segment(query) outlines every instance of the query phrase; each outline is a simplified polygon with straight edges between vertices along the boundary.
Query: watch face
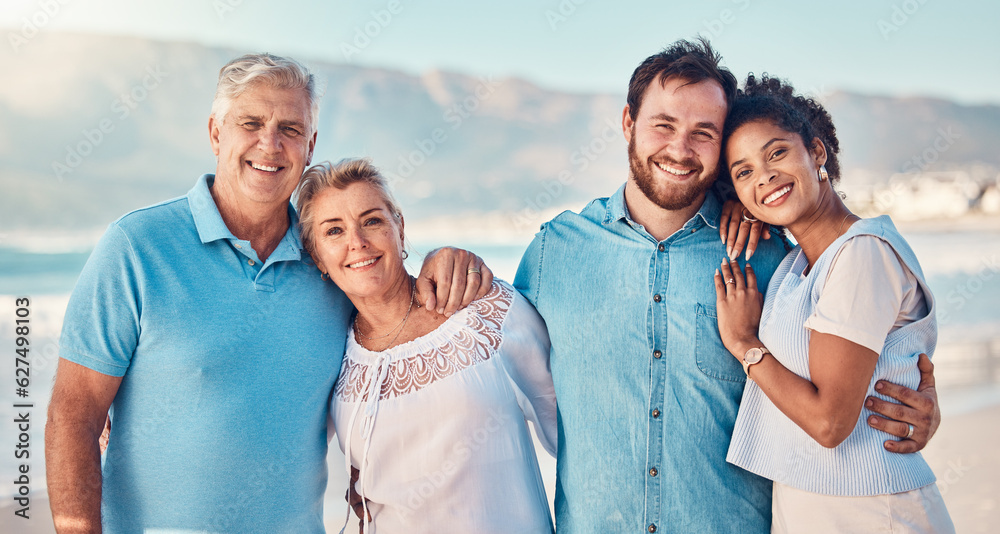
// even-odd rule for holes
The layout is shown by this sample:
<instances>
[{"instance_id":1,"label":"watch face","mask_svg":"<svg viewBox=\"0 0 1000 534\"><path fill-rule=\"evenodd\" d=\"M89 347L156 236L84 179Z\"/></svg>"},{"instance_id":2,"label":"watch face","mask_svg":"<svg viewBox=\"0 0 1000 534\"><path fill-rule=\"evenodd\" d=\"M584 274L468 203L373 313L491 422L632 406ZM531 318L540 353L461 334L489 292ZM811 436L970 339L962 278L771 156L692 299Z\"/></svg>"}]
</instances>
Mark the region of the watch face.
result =
<instances>
[{"instance_id":1,"label":"watch face","mask_svg":"<svg viewBox=\"0 0 1000 534\"><path fill-rule=\"evenodd\" d=\"M754 364L759 363L762 359L764 352L761 348L753 348L748 350L745 354L744 359L747 364Z\"/></svg>"}]
</instances>

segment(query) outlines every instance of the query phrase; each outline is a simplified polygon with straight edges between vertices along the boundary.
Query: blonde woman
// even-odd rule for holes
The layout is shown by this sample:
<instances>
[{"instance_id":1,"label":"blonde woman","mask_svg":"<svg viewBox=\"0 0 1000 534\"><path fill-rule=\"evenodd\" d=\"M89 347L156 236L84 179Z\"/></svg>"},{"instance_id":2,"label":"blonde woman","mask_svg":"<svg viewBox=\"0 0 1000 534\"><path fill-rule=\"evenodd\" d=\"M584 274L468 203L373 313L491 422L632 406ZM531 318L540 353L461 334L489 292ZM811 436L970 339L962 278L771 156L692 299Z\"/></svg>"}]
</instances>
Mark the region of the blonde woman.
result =
<instances>
[{"instance_id":1,"label":"blonde woman","mask_svg":"<svg viewBox=\"0 0 1000 534\"><path fill-rule=\"evenodd\" d=\"M358 310L349 332L343 365L332 397L331 416L346 461L345 470L358 469L357 489L362 501L364 532L539 532L553 531L547 501L526 420L532 422L543 445L554 454L556 441L556 409L554 389L548 363L549 342L544 323L532 306L508 284L495 280L491 292L448 318L424 308L416 301L414 279L404 268L404 219L378 170L365 160L346 160L334 165L322 162L304 173L297 199L304 244L321 272L342 289Z\"/></svg>"}]
</instances>

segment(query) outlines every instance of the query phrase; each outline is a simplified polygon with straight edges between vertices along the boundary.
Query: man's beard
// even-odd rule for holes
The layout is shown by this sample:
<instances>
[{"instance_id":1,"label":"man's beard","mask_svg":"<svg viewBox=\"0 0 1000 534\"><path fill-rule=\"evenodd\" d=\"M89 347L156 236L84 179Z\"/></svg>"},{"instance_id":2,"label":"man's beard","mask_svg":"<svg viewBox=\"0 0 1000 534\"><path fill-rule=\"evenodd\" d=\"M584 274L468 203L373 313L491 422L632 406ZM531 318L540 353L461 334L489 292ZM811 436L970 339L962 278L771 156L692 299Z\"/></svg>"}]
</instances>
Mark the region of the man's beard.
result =
<instances>
[{"instance_id":1,"label":"man's beard","mask_svg":"<svg viewBox=\"0 0 1000 534\"><path fill-rule=\"evenodd\" d=\"M633 132L628 148L630 170L638 188L651 202L666 210L680 210L688 207L702 196L713 184L719 169L715 169L708 173L706 178L693 177L688 180L691 184L658 184L650 166L654 164L650 161L641 161L635 150L635 136ZM676 162L680 167L699 167L692 162ZM701 171L700 166L695 172Z\"/></svg>"}]
</instances>

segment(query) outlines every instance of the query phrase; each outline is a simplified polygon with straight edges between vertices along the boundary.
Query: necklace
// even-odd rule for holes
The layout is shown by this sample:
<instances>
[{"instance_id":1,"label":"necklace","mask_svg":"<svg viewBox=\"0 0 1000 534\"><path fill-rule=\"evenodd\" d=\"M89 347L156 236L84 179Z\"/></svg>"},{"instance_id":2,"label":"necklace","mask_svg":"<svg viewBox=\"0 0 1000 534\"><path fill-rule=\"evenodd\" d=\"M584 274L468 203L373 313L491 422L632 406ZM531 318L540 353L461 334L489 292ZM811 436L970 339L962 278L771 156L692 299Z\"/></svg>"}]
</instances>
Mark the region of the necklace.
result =
<instances>
[{"instance_id":1,"label":"necklace","mask_svg":"<svg viewBox=\"0 0 1000 534\"><path fill-rule=\"evenodd\" d=\"M843 219L839 229L838 228L838 233L839 235L843 235L843 228L849 217L850 217L854 214L848 212Z\"/></svg>"},{"instance_id":2,"label":"necklace","mask_svg":"<svg viewBox=\"0 0 1000 534\"><path fill-rule=\"evenodd\" d=\"M355 332L361 337L369 341L386 338L395 331L396 334L382 350L389 348L398 338L402 331L404 326L407 321L412 309L415 298L415 285L411 276L409 278L411 289L411 299L406 313L400 323L398 324L384 335L372 337L366 335L361 332L358 326L358 316L355 317L354 326Z\"/></svg>"},{"instance_id":3,"label":"necklace","mask_svg":"<svg viewBox=\"0 0 1000 534\"><path fill-rule=\"evenodd\" d=\"M838 237L843 235L843 230L844 226L849 218L855 214L848 212L843 219L839 228L838 229ZM811 267L812 267L811 263L807 263L807 265L803 271L802 275L807 275L811 271ZM860 220L860 217L857 218Z\"/></svg>"}]
</instances>

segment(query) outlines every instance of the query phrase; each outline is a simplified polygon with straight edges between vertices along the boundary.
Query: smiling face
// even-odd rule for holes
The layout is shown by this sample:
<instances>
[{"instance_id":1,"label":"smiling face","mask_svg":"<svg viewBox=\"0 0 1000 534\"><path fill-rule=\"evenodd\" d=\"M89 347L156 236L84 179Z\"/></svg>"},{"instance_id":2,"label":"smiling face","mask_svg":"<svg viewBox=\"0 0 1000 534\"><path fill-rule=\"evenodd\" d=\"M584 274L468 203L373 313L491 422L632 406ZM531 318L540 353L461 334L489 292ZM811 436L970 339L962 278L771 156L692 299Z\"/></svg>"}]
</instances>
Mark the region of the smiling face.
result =
<instances>
[{"instance_id":1,"label":"smiling face","mask_svg":"<svg viewBox=\"0 0 1000 534\"><path fill-rule=\"evenodd\" d=\"M321 271L328 273L333 281L352 299L378 296L384 294L407 276L402 260L403 244L403 221L395 217L376 187L363 182L351 184L342 190L329 187L316 194L312 201L313 257Z\"/></svg>"},{"instance_id":2,"label":"smiling face","mask_svg":"<svg viewBox=\"0 0 1000 534\"><path fill-rule=\"evenodd\" d=\"M217 158L216 184L223 184L239 205L249 207L287 203L312 155L316 137L311 121L311 111L306 90L281 89L259 84L249 89L233 100L223 120L211 116L209 124L211 142Z\"/></svg>"},{"instance_id":3,"label":"smiling face","mask_svg":"<svg viewBox=\"0 0 1000 534\"><path fill-rule=\"evenodd\" d=\"M755 217L774 225L788 226L815 213L820 204L833 190L828 182L819 182L817 169L826 162L826 150L818 138L813 140L807 148L799 134L786 131L770 121L763 120L746 123L734 131L728 139L725 148L726 158L736 191L742 203Z\"/></svg>"},{"instance_id":4,"label":"smiling face","mask_svg":"<svg viewBox=\"0 0 1000 534\"><path fill-rule=\"evenodd\" d=\"M661 208L669 210L679 210L701 201L706 190L711 187L717 177L721 143L721 134L727 110L726 98L722 88L716 81L706 80L691 84L683 79L674 77L661 84L659 79L649 83L634 121L629 117L627 107L624 119L629 145L630 178L645 197Z\"/></svg>"}]
</instances>

